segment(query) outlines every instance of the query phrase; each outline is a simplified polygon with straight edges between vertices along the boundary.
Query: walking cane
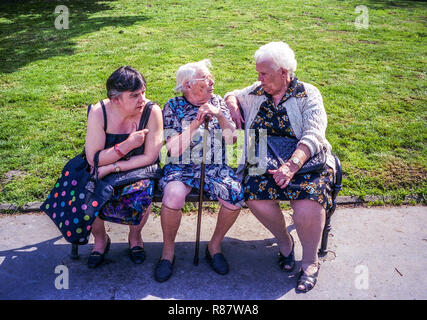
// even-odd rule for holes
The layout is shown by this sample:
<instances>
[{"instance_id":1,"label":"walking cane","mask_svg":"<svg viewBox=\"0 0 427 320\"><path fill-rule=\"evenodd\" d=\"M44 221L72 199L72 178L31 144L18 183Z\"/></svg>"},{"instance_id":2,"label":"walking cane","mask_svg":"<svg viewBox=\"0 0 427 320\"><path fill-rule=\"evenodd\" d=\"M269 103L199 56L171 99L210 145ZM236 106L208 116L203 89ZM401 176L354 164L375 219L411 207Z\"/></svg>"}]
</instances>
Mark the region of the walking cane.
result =
<instances>
[{"instance_id":1,"label":"walking cane","mask_svg":"<svg viewBox=\"0 0 427 320\"><path fill-rule=\"evenodd\" d=\"M203 154L201 166L200 180L199 195L198 209L197 224L196 239L195 250L195 254L193 264L197 267L199 260L199 255L200 235L201 221L202 211L203 197L205 174L205 168L206 152L207 146L208 130L209 118L206 116L204 120L203 146Z\"/></svg>"}]
</instances>

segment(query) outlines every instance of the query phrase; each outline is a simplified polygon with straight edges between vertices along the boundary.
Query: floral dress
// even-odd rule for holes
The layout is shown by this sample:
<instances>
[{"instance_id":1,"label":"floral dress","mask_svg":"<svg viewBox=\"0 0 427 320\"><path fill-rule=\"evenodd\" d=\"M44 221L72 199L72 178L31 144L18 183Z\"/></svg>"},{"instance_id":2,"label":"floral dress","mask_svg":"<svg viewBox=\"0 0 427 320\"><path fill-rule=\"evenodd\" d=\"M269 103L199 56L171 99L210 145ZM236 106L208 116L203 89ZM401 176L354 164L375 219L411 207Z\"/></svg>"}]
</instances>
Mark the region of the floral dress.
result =
<instances>
[{"instance_id":1,"label":"floral dress","mask_svg":"<svg viewBox=\"0 0 427 320\"><path fill-rule=\"evenodd\" d=\"M272 175L267 172L261 175L250 175L246 174L243 183L244 194L245 200L300 200L307 199L317 201L328 211L332 205L332 185L334 177L333 169L328 166L322 172L316 173L309 173L302 175L295 175L286 188L282 189L277 185ZM300 98L305 97L306 93L303 85L295 76L288 89L276 107L273 101L272 96L263 90L262 86L257 87L251 94L264 95L268 98L260 107L258 113L251 126L251 129L267 129L267 136L284 136L295 137L284 103L288 98L293 97ZM258 148L258 141L256 140L256 148ZM248 169L252 164L247 163Z\"/></svg>"},{"instance_id":2,"label":"floral dress","mask_svg":"<svg viewBox=\"0 0 427 320\"><path fill-rule=\"evenodd\" d=\"M243 199L243 191L241 186L241 182L238 178L234 170L226 164L226 149L224 140L222 137L222 131L217 119L214 116L209 123L209 130L205 168L205 175L204 194L210 199L214 201L220 198L237 206L241 206ZM192 188L199 189L200 185L201 162L203 154L203 137L204 125L201 125L198 130L194 135L188 148L177 158L169 158L167 163L163 169L163 176L159 182L160 189L164 190L166 184L172 181L180 181ZM198 107L191 104L182 95L169 100L165 105L163 111L163 119L166 139L176 134L181 134L197 116ZM213 95L209 102L216 107L219 107L228 120L232 121L230 114L223 99L217 95Z\"/></svg>"}]
</instances>

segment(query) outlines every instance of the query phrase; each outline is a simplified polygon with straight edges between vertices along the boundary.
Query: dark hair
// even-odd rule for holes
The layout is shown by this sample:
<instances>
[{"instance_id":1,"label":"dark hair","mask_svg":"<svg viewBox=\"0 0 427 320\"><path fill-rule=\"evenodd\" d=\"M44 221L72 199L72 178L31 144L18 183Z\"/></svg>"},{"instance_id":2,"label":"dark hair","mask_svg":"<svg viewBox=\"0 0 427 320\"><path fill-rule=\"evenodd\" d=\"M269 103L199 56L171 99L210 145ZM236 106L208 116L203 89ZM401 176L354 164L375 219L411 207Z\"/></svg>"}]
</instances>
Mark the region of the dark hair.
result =
<instances>
[{"instance_id":1,"label":"dark hair","mask_svg":"<svg viewBox=\"0 0 427 320\"><path fill-rule=\"evenodd\" d=\"M128 91L133 92L146 87L145 77L137 70L129 66L125 66L119 68L111 74L106 83L107 93L108 98L112 98L119 95L123 92Z\"/></svg>"}]
</instances>

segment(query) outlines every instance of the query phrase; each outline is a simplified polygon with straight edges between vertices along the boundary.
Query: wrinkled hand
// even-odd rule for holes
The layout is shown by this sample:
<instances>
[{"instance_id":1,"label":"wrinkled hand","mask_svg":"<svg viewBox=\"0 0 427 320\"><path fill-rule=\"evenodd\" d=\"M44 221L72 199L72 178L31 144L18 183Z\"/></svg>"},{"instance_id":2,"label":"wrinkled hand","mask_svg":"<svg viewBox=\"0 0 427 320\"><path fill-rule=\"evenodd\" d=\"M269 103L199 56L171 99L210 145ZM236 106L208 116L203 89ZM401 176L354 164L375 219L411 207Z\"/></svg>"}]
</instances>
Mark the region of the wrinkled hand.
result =
<instances>
[{"instance_id":1,"label":"wrinkled hand","mask_svg":"<svg viewBox=\"0 0 427 320\"><path fill-rule=\"evenodd\" d=\"M199 107L196 119L199 124L200 125L204 123L204 120L206 116L207 116L209 120L214 116L216 117L220 115L222 113L221 112L220 108L216 107L211 104L207 102Z\"/></svg>"},{"instance_id":2,"label":"wrinkled hand","mask_svg":"<svg viewBox=\"0 0 427 320\"><path fill-rule=\"evenodd\" d=\"M137 124L133 122L132 126L132 130L128 138L127 139L131 144L133 147L132 149L138 148L139 147L144 143L146 135L149 131L148 129L139 130L138 132L137 128Z\"/></svg>"},{"instance_id":3,"label":"wrinkled hand","mask_svg":"<svg viewBox=\"0 0 427 320\"><path fill-rule=\"evenodd\" d=\"M237 130L238 129L242 129L243 126L245 121L244 120L238 108L237 111L233 109L230 109L230 114L232 119L236 125Z\"/></svg>"},{"instance_id":4,"label":"wrinkled hand","mask_svg":"<svg viewBox=\"0 0 427 320\"><path fill-rule=\"evenodd\" d=\"M245 122L239 109L239 107L237 103L233 101L230 101L230 99L227 99L226 102L228 108L230 112L231 117L235 124L237 129L242 129L242 127Z\"/></svg>"},{"instance_id":5,"label":"wrinkled hand","mask_svg":"<svg viewBox=\"0 0 427 320\"><path fill-rule=\"evenodd\" d=\"M298 170L295 171L292 169L293 165L288 162L286 162L286 163L276 170L268 170L269 173L272 174L275 181L277 185L281 187L281 189L282 189L286 188L297 171Z\"/></svg>"}]
</instances>

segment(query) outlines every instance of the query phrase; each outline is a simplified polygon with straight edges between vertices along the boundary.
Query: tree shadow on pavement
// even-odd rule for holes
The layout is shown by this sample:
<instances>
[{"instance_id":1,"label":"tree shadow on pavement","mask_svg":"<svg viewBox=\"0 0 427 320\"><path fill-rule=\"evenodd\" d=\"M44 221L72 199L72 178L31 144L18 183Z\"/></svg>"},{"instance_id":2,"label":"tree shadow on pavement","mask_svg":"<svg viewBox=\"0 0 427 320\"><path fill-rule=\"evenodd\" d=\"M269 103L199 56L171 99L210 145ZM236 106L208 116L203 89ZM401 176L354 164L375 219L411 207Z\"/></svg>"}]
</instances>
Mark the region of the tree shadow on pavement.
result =
<instances>
[{"instance_id":1,"label":"tree shadow on pavement","mask_svg":"<svg viewBox=\"0 0 427 320\"><path fill-rule=\"evenodd\" d=\"M193 266L194 242L176 242L176 258L173 275L167 282L159 283L154 280L154 268L161 254L162 242L145 242L144 246L147 253L147 260L141 265L132 264L128 256L128 243L113 243L104 264L95 269L88 269L87 261L92 245L79 246L80 259L72 260L69 256L71 245L65 243L62 237L55 237L50 240L15 249L0 251L0 299L64 300L75 299L123 300L134 299L233 300L269 300L278 299L295 288L297 268L290 274L280 271L277 262L277 249L274 245L274 239L268 239L252 241L243 241L232 238L225 238L223 245L223 251L230 265L230 273L224 276L216 274L205 261L204 254L207 242L201 242L199 266ZM68 282L68 289L57 289L54 283L60 283L66 287ZM55 267L63 265L61 272L55 273ZM68 281L66 275L64 269L68 271Z\"/></svg>"}]
</instances>

